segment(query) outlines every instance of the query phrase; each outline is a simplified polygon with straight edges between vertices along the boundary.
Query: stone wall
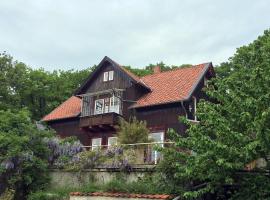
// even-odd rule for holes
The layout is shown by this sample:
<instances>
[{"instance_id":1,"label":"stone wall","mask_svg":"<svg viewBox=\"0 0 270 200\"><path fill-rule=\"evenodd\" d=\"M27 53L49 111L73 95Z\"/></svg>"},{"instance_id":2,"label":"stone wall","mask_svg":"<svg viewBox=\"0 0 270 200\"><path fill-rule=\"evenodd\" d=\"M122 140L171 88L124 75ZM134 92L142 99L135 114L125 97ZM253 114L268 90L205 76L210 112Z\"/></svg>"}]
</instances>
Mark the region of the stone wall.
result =
<instances>
[{"instance_id":1,"label":"stone wall","mask_svg":"<svg viewBox=\"0 0 270 200\"><path fill-rule=\"evenodd\" d=\"M105 169L92 169L90 170L85 170L81 172L76 172L60 170L51 170L50 174L51 180L51 184L54 188L65 187L72 187L76 188L89 183L102 184L106 183L119 176L120 175L125 177L127 181L132 182L132 181L136 181L138 178L142 177L146 174L151 174L153 173L153 169L134 169L132 172L128 173L124 173L116 170L112 171L109 171Z\"/></svg>"}]
</instances>

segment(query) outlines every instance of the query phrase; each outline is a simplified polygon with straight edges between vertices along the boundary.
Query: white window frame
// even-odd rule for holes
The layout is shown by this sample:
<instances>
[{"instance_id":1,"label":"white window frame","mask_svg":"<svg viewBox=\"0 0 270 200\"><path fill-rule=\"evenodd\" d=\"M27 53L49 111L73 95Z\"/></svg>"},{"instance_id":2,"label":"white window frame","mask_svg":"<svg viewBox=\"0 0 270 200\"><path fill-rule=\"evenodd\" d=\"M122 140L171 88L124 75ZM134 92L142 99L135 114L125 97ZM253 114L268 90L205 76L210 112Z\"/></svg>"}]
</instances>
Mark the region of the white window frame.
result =
<instances>
[{"instance_id":1,"label":"white window frame","mask_svg":"<svg viewBox=\"0 0 270 200\"><path fill-rule=\"evenodd\" d=\"M104 112L102 113L109 113L110 111L110 101L111 101L110 97L106 97L108 98L104 98ZM108 105L106 105L106 99L108 99Z\"/></svg>"},{"instance_id":2,"label":"white window frame","mask_svg":"<svg viewBox=\"0 0 270 200\"><path fill-rule=\"evenodd\" d=\"M117 145L117 142L118 138L114 136L115 137L108 137L108 147L110 147L114 145ZM116 144L111 144L111 142L109 142L113 139L116 139Z\"/></svg>"},{"instance_id":3,"label":"white window frame","mask_svg":"<svg viewBox=\"0 0 270 200\"><path fill-rule=\"evenodd\" d=\"M99 149L101 147L102 143L102 138L92 138L91 142L92 140L92 150ZM94 145L94 141L96 141L94 140L99 141L99 144L98 145Z\"/></svg>"},{"instance_id":4,"label":"white window frame","mask_svg":"<svg viewBox=\"0 0 270 200\"><path fill-rule=\"evenodd\" d=\"M112 70L108 72L108 81L112 81L114 78L114 71Z\"/></svg>"},{"instance_id":5,"label":"white window frame","mask_svg":"<svg viewBox=\"0 0 270 200\"><path fill-rule=\"evenodd\" d=\"M186 114L186 119L190 121L197 122L198 122L197 117L197 98L193 96L192 95L192 99L194 100L194 121L193 119L189 119L188 116L187 112Z\"/></svg>"},{"instance_id":6,"label":"white window frame","mask_svg":"<svg viewBox=\"0 0 270 200\"><path fill-rule=\"evenodd\" d=\"M164 147L165 134L164 131L160 131L158 132L152 132L149 134L149 138L153 139L153 136L151 135L156 134L161 134L161 141L153 141L156 142L161 142L161 144L156 144L159 146ZM159 159L161 155L160 156L160 152L154 150L153 152L152 150L151 159L153 162L154 160L154 164L157 164L158 160Z\"/></svg>"},{"instance_id":7,"label":"white window frame","mask_svg":"<svg viewBox=\"0 0 270 200\"><path fill-rule=\"evenodd\" d=\"M96 114L100 114L104 113L104 99L96 99L95 102L94 112L95 116ZM97 106L97 102L99 101L102 101L102 107L101 111L97 111L96 106Z\"/></svg>"},{"instance_id":8,"label":"white window frame","mask_svg":"<svg viewBox=\"0 0 270 200\"><path fill-rule=\"evenodd\" d=\"M110 109L109 107L110 112L114 112L119 114L120 112L120 101L118 97L113 96L111 97L110 98ZM115 105L115 102L117 102L119 103Z\"/></svg>"},{"instance_id":9,"label":"white window frame","mask_svg":"<svg viewBox=\"0 0 270 200\"><path fill-rule=\"evenodd\" d=\"M103 82L107 82L109 79L109 72L107 71L108 72L104 72L103 77Z\"/></svg>"}]
</instances>

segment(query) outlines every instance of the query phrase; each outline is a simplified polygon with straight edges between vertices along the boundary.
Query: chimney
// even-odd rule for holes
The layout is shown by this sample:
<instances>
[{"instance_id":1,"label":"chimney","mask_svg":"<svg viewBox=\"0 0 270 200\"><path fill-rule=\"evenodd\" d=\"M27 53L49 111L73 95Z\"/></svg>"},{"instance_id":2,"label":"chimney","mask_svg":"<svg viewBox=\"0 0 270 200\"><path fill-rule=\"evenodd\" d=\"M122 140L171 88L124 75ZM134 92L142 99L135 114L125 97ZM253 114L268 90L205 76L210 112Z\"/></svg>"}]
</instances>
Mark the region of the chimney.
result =
<instances>
[{"instance_id":1,"label":"chimney","mask_svg":"<svg viewBox=\"0 0 270 200\"><path fill-rule=\"evenodd\" d=\"M160 73L161 71L161 70L160 66L154 66L153 69L153 73L156 74Z\"/></svg>"}]
</instances>

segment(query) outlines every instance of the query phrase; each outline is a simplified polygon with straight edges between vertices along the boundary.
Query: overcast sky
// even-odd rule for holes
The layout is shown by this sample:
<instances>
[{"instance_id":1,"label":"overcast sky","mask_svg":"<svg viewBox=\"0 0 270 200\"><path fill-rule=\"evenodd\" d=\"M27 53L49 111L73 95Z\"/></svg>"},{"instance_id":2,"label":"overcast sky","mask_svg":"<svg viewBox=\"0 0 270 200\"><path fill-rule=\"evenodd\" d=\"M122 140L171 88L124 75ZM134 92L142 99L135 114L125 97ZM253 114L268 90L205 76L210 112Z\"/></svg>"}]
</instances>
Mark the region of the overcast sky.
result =
<instances>
[{"instance_id":1,"label":"overcast sky","mask_svg":"<svg viewBox=\"0 0 270 200\"><path fill-rule=\"evenodd\" d=\"M34 68L42 67L47 70L60 69L82 69L99 63L104 56L108 56L122 65L130 65L134 67L143 67L151 63L162 61L170 65L178 65L186 63L195 64L211 61L215 64L225 61L234 53L236 48L249 43L258 37L265 29L270 28L270 0L264 0L165 0L75 0L71 1L63 0L0 0L0 52L6 51L16 59L25 63Z\"/></svg>"}]
</instances>

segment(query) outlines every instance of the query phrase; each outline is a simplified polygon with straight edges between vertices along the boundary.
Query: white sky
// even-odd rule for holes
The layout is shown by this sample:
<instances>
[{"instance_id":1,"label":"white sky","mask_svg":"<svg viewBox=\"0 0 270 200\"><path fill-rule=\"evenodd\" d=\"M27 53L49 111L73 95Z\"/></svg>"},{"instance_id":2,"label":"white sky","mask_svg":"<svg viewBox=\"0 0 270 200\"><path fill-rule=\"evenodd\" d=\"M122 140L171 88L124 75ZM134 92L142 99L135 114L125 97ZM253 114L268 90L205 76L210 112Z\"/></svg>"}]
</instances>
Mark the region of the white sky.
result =
<instances>
[{"instance_id":1,"label":"white sky","mask_svg":"<svg viewBox=\"0 0 270 200\"><path fill-rule=\"evenodd\" d=\"M270 28L270 0L165 0L77 0L73 1L61 0L0 0L0 52L6 51L16 59L25 63L34 68L42 67L47 70L60 69L82 69L99 63L105 54L122 65L130 65L134 67L143 67L151 63L155 64L160 61L170 65L178 65L186 63L195 64L212 61L214 65L224 61L234 54L236 48L251 42L263 33L265 29Z\"/></svg>"}]
</instances>

